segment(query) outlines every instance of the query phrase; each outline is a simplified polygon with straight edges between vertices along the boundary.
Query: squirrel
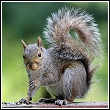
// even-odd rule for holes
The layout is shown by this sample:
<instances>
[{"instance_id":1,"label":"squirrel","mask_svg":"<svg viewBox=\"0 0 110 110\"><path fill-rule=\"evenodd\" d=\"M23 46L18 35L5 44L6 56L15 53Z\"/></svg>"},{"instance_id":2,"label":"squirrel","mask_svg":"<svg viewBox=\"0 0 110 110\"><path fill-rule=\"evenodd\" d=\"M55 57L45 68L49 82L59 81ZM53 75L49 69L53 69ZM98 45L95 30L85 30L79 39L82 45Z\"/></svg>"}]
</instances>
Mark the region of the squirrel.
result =
<instances>
[{"instance_id":1,"label":"squirrel","mask_svg":"<svg viewBox=\"0 0 110 110\"><path fill-rule=\"evenodd\" d=\"M48 49L44 48L42 42L42 40L39 36L37 43L27 45L22 39L21 41L24 48L23 59L24 59L24 63L26 67L26 72L27 70L29 80L28 95L25 99L23 98L18 102L23 103L29 104L32 99L33 96L36 92L40 86L45 86L49 93L56 97L54 98L56 99L50 99L42 98L38 101L41 102L47 102L52 101L56 103L54 104L61 105L69 103L67 102L72 102L77 98L83 98L88 91L92 82L92 76L94 75L95 71L97 68L97 66L93 67L92 64L93 60L95 57L99 57L102 53L102 44L101 35L99 31L98 26L95 22L93 16L87 13L88 12L83 11L80 9L76 9L73 7L62 7L62 8L57 11L59 12L53 13L52 13L51 17L47 17L47 23L45 27L43 32L45 40L46 40L50 47ZM74 31L74 35L70 34L71 31Z\"/></svg>"}]
</instances>

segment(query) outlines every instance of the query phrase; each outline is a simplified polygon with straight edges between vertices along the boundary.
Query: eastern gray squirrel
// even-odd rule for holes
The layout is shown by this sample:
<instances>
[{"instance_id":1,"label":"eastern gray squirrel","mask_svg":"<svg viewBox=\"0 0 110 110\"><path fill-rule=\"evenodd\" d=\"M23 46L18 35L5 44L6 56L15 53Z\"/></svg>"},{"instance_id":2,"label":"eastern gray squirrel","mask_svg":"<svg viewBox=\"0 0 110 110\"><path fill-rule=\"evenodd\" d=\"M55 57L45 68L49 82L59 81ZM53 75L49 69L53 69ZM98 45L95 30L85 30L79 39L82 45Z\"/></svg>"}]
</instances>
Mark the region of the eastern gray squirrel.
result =
<instances>
[{"instance_id":1,"label":"eastern gray squirrel","mask_svg":"<svg viewBox=\"0 0 110 110\"><path fill-rule=\"evenodd\" d=\"M87 92L90 87L91 83L91 80L95 70L97 69L97 66L93 67L91 66L92 62L93 59L98 56L99 57L102 53L102 45L101 36L99 32L99 30L96 23L94 22L94 18L90 15L85 12L79 9L64 7L60 9L59 9L57 13L53 13L51 16L47 18L47 23L44 29L44 36L45 40L50 44L50 46L47 50L43 47L41 38L39 36L37 43L33 44L26 45L26 43L22 40L21 40L24 48L24 52L23 57L26 68L28 74L29 82L28 95L26 99L22 99L18 102L29 104L29 101L31 101L33 96L36 92L40 86L45 86L48 91L54 96L55 96L55 99L45 99L45 98L38 100L41 102L45 102L54 101L56 105L57 104L59 105L66 104L70 102L74 101L75 98L83 98ZM73 38L69 31L73 30L76 32Z\"/></svg>"}]
</instances>

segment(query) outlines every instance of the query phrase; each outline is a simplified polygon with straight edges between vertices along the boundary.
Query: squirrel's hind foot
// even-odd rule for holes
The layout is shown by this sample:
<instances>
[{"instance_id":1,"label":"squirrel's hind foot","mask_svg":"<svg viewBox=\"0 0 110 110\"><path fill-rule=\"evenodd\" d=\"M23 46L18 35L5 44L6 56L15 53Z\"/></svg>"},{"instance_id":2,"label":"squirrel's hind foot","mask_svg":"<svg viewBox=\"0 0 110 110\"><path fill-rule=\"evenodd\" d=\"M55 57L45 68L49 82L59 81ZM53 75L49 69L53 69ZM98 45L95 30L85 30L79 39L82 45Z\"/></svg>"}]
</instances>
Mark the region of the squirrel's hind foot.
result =
<instances>
[{"instance_id":1,"label":"squirrel's hind foot","mask_svg":"<svg viewBox=\"0 0 110 110\"><path fill-rule=\"evenodd\" d=\"M59 99L55 101L56 106L57 105L61 105L59 106L63 105L66 105L67 104L67 100L63 99L65 100L59 100Z\"/></svg>"},{"instance_id":2,"label":"squirrel's hind foot","mask_svg":"<svg viewBox=\"0 0 110 110\"><path fill-rule=\"evenodd\" d=\"M39 99L39 102L49 103L53 103L58 99L54 99L50 98L51 99L46 98L43 98Z\"/></svg>"},{"instance_id":3,"label":"squirrel's hind foot","mask_svg":"<svg viewBox=\"0 0 110 110\"><path fill-rule=\"evenodd\" d=\"M52 99L42 98L38 100L40 101L38 102L51 103L55 103L57 105L66 105L67 104L67 100L63 99L65 100L56 99Z\"/></svg>"}]
</instances>

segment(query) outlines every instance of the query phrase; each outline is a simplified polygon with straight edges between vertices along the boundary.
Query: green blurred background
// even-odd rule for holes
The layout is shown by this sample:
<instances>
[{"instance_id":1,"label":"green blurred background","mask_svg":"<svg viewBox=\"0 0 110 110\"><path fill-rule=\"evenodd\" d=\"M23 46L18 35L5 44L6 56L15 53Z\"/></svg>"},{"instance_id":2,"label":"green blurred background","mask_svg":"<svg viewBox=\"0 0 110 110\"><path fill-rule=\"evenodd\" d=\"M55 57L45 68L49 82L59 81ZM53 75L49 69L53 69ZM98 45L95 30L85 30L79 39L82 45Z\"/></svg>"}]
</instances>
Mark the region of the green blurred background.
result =
<instances>
[{"instance_id":1,"label":"green blurred background","mask_svg":"<svg viewBox=\"0 0 110 110\"><path fill-rule=\"evenodd\" d=\"M91 102L89 101L100 102L107 102L108 100L108 3L106 2L54 2L2 2L2 102L14 102L26 97L27 96L28 80L27 74L25 68L22 57L23 53L23 48L21 43L21 39L22 39L28 44L37 42L37 37L39 36L43 36L42 32L46 22L46 18L51 15L51 13L56 11L63 6L73 6L76 8L82 8L82 10L85 10L91 14L92 14L98 24L102 38L104 46L104 59L102 67L100 69L95 75L93 79L95 83L92 85L89 91L84 99L77 99L74 101L78 101L85 102L83 101ZM46 91L45 87L40 87L40 88L37 92L33 98L34 102L38 101L39 98L44 97L51 97L51 95ZM43 43L44 47L48 47L44 41Z\"/></svg>"}]
</instances>

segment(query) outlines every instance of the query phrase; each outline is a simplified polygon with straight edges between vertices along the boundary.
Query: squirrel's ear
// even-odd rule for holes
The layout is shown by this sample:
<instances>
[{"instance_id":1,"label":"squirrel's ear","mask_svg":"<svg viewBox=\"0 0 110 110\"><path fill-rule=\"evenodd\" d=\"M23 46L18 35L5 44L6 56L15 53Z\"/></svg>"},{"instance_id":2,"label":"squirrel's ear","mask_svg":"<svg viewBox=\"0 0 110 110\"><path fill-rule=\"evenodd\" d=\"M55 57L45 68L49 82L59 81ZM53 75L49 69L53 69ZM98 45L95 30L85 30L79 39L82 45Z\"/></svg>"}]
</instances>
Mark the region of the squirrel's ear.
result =
<instances>
[{"instance_id":1,"label":"squirrel's ear","mask_svg":"<svg viewBox=\"0 0 110 110\"><path fill-rule=\"evenodd\" d=\"M21 38L21 41L24 48L25 49L27 45L26 44Z\"/></svg>"},{"instance_id":2,"label":"squirrel's ear","mask_svg":"<svg viewBox=\"0 0 110 110\"><path fill-rule=\"evenodd\" d=\"M38 39L38 44L37 42L38 47L42 47L42 40L39 36Z\"/></svg>"}]
</instances>

